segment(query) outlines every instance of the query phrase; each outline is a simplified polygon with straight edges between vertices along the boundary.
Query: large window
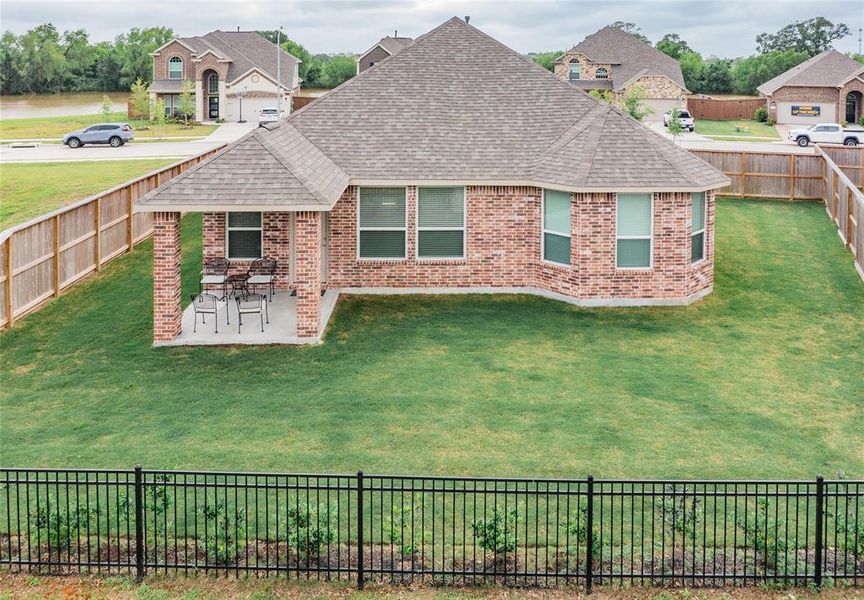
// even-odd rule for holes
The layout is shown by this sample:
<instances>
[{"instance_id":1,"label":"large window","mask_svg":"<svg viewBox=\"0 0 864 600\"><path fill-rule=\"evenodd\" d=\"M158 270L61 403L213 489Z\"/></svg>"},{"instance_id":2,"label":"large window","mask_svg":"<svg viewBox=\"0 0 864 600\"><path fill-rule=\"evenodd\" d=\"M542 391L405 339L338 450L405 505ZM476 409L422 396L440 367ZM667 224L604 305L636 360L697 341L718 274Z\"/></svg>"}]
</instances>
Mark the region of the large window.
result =
<instances>
[{"instance_id":1,"label":"large window","mask_svg":"<svg viewBox=\"0 0 864 600\"><path fill-rule=\"evenodd\" d=\"M595 78L598 79L608 79L608 70L604 68L600 67L602 68L597 68L595 72Z\"/></svg>"},{"instance_id":2,"label":"large window","mask_svg":"<svg viewBox=\"0 0 864 600\"><path fill-rule=\"evenodd\" d=\"M219 89L218 76L216 73L211 73L208 77L208 93L215 94L213 93L218 93Z\"/></svg>"},{"instance_id":3,"label":"large window","mask_svg":"<svg viewBox=\"0 0 864 600\"><path fill-rule=\"evenodd\" d=\"M406 259L406 190L402 187L361 187L359 191L358 214L358 254L360 258L395 259Z\"/></svg>"},{"instance_id":4,"label":"large window","mask_svg":"<svg viewBox=\"0 0 864 600\"><path fill-rule=\"evenodd\" d=\"M229 212L227 216L227 254L229 259L256 259L262 257L262 237L263 233L262 220L262 212Z\"/></svg>"},{"instance_id":5,"label":"large window","mask_svg":"<svg viewBox=\"0 0 864 600\"><path fill-rule=\"evenodd\" d=\"M572 62L568 64L568 77L570 81L579 80L581 75L580 66L580 62Z\"/></svg>"},{"instance_id":6,"label":"large window","mask_svg":"<svg viewBox=\"0 0 864 600\"><path fill-rule=\"evenodd\" d=\"M706 213L706 196L704 192L692 194L691 238L691 262L695 263L705 259L705 235Z\"/></svg>"},{"instance_id":7,"label":"large window","mask_svg":"<svg viewBox=\"0 0 864 600\"><path fill-rule=\"evenodd\" d=\"M652 193L619 193L617 200L616 223L616 267L621 268L650 268L652 264L652 257L653 243L652 237L653 223L653 210Z\"/></svg>"},{"instance_id":8,"label":"large window","mask_svg":"<svg viewBox=\"0 0 864 600\"><path fill-rule=\"evenodd\" d=\"M570 193L551 190L544 190L543 197L543 225L542 256L543 260L565 265L570 265L571 226L570 205Z\"/></svg>"},{"instance_id":9,"label":"large window","mask_svg":"<svg viewBox=\"0 0 864 600\"><path fill-rule=\"evenodd\" d=\"M465 187L419 187L418 192L418 243L417 254L418 258L464 258L465 232Z\"/></svg>"},{"instance_id":10,"label":"large window","mask_svg":"<svg viewBox=\"0 0 864 600\"><path fill-rule=\"evenodd\" d=\"M183 78L183 62L181 58L176 56L169 59L168 66L168 78L174 80L179 80Z\"/></svg>"}]
</instances>

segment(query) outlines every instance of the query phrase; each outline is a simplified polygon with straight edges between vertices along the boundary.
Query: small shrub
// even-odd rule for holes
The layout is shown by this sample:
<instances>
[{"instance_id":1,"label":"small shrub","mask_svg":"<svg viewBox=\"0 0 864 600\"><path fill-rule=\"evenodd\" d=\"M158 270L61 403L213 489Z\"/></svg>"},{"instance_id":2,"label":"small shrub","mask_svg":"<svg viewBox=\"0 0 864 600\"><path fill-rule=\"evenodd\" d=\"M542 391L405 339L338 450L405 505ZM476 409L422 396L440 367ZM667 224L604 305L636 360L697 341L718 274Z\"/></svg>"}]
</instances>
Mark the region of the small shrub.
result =
<instances>
[{"instance_id":1,"label":"small shrub","mask_svg":"<svg viewBox=\"0 0 864 600\"><path fill-rule=\"evenodd\" d=\"M858 125L864 127L864 115L863 115L859 118Z\"/></svg>"},{"instance_id":2,"label":"small shrub","mask_svg":"<svg viewBox=\"0 0 864 600\"><path fill-rule=\"evenodd\" d=\"M701 525L704 515L702 501L694 496L688 497L684 494L684 490L678 485L667 485L664 489L664 495L655 502L661 518L668 530L681 534L687 539L694 540L700 523Z\"/></svg>"},{"instance_id":3,"label":"small shrub","mask_svg":"<svg viewBox=\"0 0 864 600\"><path fill-rule=\"evenodd\" d=\"M480 547L490 552L503 553L514 551L516 547L516 538L515 533L518 522L518 514L515 508L505 511L499 510L497 506L492 508L492 514L489 519L476 521L472 523L474 538L478 540Z\"/></svg>"},{"instance_id":4,"label":"small shrub","mask_svg":"<svg viewBox=\"0 0 864 600\"><path fill-rule=\"evenodd\" d=\"M588 527L587 518L587 498L581 498L575 514L571 519L568 530L571 536L574 536L578 544L587 544L587 538ZM601 548L600 537L596 527L593 528L591 554L592 558L596 558L600 556Z\"/></svg>"},{"instance_id":5,"label":"small shrub","mask_svg":"<svg viewBox=\"0 0 864 600\"><path fill-rule=\"evenodd\" d=\"M776 124L776 120L773 118L768 118L766 123L767 125L772 127Z\"/></svg>"},{"instance_id":6,"label":"small shrub","mask_svg":"<svg viewBox=\"0 0 864 600\"><path fill-rule=\"evenodd\" d=\"M421 513L420 507L416 505L410 505L401 507L388 522L386 538L388 542L399 547L401 555L405 557L415 554L425 540L426 534L422 527L422 523L418 517Z\"/></svg>"},{"instance_id":7,"label":"small shrub","mask_svg":"<svg viewBox=\"0 0 864 600\"><path fill-rule=\"evenodd\" d=\"M767 122L768 118L768 109L764 106L759 106L754 112L754 119L759 122Z\"/></svg>"},{"instance_id":8,"label":"small shrub","mask_svg":"<svg viewBox=\"0 0 864 600\"><path fill-rule=\"evenodd\" d=\"M53 550L68 547L72 540L77 540L81 530L87 530L98 519L99 513L94 507L84 504L79 504L68 507L58 505L59 500L50 497L46 503L37 510L30 513L31 533L31 544L50 544Z\"/></svg>"},{"instance_id":9,"label":"small shrub","mask_svg":"<svg viewBox=\"0 0 864 600\"><path fill-rule=\"evenodd\" d=\"M777 534L785 530L781 523L775 519L768 509L768 503L766 499L757 499L755 510L745 522L744 514L739 514L737 524L744 532L746 545L751 546L755 551L755 558L766 568L774 568L781 557L786 556L786 552L790 549L786 539Z\"/></svg>"},{"instance_id":10,"label":"small shrub","mask_svg":"<svg viewBox=\"0 0 864 600\"><path fill-rule=\"evenodd\" d=\"M320 506L318 509L307 511L295 508L288 511L289 545L295 549L302 560L307 561L317 561L320 557L322 548L336 540L329 517L325 514L322 521L322 512Z\"/></svg>"},{"instance_id":11,"label":"small shrub","mask_svg":"<svg viewBox=\"0 0 864 600\"><path fill-rule=\"evenodd\" d=\"M245 537L245 509L235 507L233 514L229 514L228 507L224 501L217 501L201 509L205 528L208 533L205 547L207 555L207 559L210 564L236 564L239 555L238 538Z\"/></svg>"}]
</instances>

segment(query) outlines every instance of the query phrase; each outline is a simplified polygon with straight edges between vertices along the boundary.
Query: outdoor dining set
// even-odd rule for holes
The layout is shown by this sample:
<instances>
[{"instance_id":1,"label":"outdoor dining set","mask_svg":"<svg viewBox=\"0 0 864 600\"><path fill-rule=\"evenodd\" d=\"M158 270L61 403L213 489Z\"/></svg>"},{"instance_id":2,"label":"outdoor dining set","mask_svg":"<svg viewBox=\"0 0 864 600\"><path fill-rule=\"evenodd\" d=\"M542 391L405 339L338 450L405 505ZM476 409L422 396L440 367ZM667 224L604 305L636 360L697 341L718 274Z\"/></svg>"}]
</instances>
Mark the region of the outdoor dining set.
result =
<instances>
[{"instance_id":1,"label":"outdoor dining set","mask_svg":"<svg viewBox=\"0 0 864 600\"><path fill-rule=\"evenodd\" d=\"M218 333L218 321L217 314L220 301L226 304L226 323L230 326L230 298L235 299L238 315L238 334L241 330L243 316L258 314L263 332L265 321L269 324L268 304L275 292L275 276L277 265L276 260L265 257L252 261L246 272L229 274L230 263L227 258L218 257L205 259L199 284L199 293L191 296L195 317L193 332L197 330L197 322L199 314L204 325L207 315L213 315L215 324L215 332Z\"/></svg>"}]
</instances>

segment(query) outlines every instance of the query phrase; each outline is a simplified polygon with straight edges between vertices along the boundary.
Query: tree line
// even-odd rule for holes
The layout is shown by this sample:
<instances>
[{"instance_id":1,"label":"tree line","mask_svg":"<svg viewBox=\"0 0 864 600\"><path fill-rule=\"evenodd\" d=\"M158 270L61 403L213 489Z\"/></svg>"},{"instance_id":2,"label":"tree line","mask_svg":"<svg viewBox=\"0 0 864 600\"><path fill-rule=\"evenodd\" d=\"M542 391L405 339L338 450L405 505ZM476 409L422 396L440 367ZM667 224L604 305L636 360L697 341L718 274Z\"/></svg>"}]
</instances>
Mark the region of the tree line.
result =
<instances>
[{"instance_id":1,"label":"tree line","mask_svg":"<svg viewBox=\"0 0 864 600\"><path fill-rule=\"evenodd\" d=\"M822 16L786 25L775 33L762 33L756 37L757 53L750 56L731 59L714 57L704 58L676 33L665 34L653 47L679 61L686 86L691 92L700 93L756 95L758 86L810 58L832 47L833 42L851 34L848 26L842 23L835 24ZM549 70L553 69L554 61L564 51L539 53L530 55L533 60ZM635 24L619 21L610 24L634 35L650 45L650 41ZM852 58L864 64L864 55L850 54Z\"/></svg>"}]
</instances>

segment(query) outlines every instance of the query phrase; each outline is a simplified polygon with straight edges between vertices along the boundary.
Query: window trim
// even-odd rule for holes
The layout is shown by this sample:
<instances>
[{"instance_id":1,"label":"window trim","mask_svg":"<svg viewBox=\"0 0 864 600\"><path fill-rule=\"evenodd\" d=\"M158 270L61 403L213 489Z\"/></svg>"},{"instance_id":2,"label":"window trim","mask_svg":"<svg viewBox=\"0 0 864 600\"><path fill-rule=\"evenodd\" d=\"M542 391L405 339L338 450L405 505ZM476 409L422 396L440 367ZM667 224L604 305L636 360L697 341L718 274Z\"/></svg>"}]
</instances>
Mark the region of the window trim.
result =
<instances>
[{"instance_id":1,"label":"window trim","mask_svg":"<svg viewBox=\"0 0 864 600\"><path fill-rule=\"evenodd\" d=\"M415 250L415 259L419 261L464 261L467 256L467 186L416 186L415 228L416 239ZM421 227L419 224L420 187L429 188L452 188L461 187L463 192L463 212L462 216L463 224L461 228L453 227ZM462 233L462 256L421 257L419 251L421 231L458 231L461 229Z\"/></svg>"},{"instance_id":2,"label":"window trim","mask_svg":"<svg viewBox=\"0 0 864 600\"><path fill-rule=\"evenodd\" d=\"M361 261L384 261L393 262L404 261L408 259L408 186L358 186L355 212L356 218L356 260ZM372 188L384 188L403 189L405 198L404 211L404 225L401 227L362 227L360 221L361 191L363 187ZM402 257L362 257L360 253L360 231L402 231L404 234L404 253Z\"/></svg>"},{"instance_id":3,"label":"window trim","mask_svg":"<svg viewBox=\"0 0 864 600\"><path fill-rule=\"evenodd\" d=\"M224 212L225 218L225 257L231 262L240 262L256 260L264 257L264 252L263 243L264 239L263 235L264 227L264 211L232 211L235 212L249 212L261 214L261 223L260 227L234 227L230 226L229 217L229 212ZM256 229L260 234L260 256L256 257L231 258L230 254L230 247L229 240L231 231L255 231Z\"/></svg>"},{"instance_id":4,"label":"window trim","mask_svg":"<svg viewBox=\"0 0 864 600\"><path fill-rule=\"evenodd\" d=\"M708 192L695 192L691 194L691 217L690 222L691 230L690 234L691 248L691 265L699 265L707 259L707 220L708 198ZM700 193L704 195L703 200L703 221L702 228L697 231L693 231L692 227L693 221L693 197L696 193ZM694 262L692 259L693 239L696 234L697 236L700 232L702 235L702 257Z\"/></svg>"},{"instance_id":5,"label":"window trim","mask_svg":"<svg viewBox=\"0 0 864 600\"><path fill-rule=\"evenodd\" d=\"M546 200L546 191L563 191L561 190L548 190L543 187L541 196L540 235L541 262L559 267L563 267L572 268L572 216L573 194L570 192L565 192L569 195L570 218L570 226L566 235L556 231L546 229L545 224ZM571 260L567 263L563 263L546 258L545 253L545 236L547 233L561 237L567 237L570 242L570 256Z\"/></svg>"},{"instance_id":6,"label":"window trim","mask_svg":"<svg viewBox=\"0 0 864 600\"><path fill-rule=\"evenodd\" d=\"M182 57L176 55L169 58L167 65L167 74L169 80L184 80L184 62ZM179 77L172 76L172 71L171 67L172 63L176 64L178 61L180 65L180 73Z\"/></svg>"},{"instance_id":7,"label":"window trim","mask_svg":"<svg viewBox=\"0 0 864 600\"><path fill-rule=\"evenodd\" d=\"M595 79L600 80L608 80L609 78L609 70L603 67L598 67L595 71ZM604 76L600 76L600 71L602 71Z\"/></svg>"},{"instance_id":8,"label":"window trim","mask_svg":"<svg viewBox=\"0 0 864 600\"><path fill-rule=\"evenodd\" d=\"M615 215L616 220L615 231L615 268L619 271L649 271L653 270L654 264L653 258L654 250L654 225L655 193L651 192L615 192L615 204L616 208ZM645 240L646 236L619 236L617 223L619 210L619 198L621 193L626 194L640 194L649 193L651 202L649 236L647 236L649 240L649 265L646 267L622 267L618 265L618 239L632 239Z\"/></svg>"}]
</instances>

